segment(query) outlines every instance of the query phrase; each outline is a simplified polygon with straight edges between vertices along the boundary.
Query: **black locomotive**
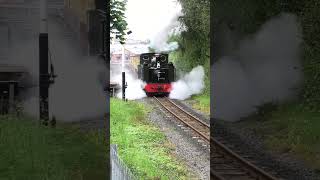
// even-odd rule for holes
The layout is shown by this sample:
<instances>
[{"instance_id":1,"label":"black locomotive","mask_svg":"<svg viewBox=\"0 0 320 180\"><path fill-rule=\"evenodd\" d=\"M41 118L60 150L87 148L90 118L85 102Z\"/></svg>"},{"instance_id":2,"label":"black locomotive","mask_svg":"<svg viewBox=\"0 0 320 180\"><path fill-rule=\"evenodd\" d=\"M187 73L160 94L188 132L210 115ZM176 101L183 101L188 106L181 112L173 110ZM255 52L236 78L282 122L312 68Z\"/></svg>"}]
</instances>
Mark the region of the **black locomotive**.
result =
<instances>
[{"instance_id":1,"label":"black locomotive","mask_svg":"<svg viewBox=\"0 0 320 180\"><path fill-rule=\"evenodd\" d=\"M169 62L168 58L169 56L168 54L160 53L144 53L140 55L140 63L138 66L138 78L144 81L146 84L144 87L144 91L146 92L147 96L162 95L168 96L172 89L172 82L174 82L175 78L175 68L172 62Z\"/></svg>"}]
</instances>

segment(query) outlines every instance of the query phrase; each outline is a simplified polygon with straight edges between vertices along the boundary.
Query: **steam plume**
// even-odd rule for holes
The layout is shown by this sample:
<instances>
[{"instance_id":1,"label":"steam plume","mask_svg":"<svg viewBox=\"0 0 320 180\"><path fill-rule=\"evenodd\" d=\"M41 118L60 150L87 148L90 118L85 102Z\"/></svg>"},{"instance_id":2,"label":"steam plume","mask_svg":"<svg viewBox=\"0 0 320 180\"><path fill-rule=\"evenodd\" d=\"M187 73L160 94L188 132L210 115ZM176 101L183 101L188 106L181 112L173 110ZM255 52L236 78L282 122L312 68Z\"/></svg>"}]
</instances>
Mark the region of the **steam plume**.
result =
<instances>
[{"instance_id":1,"label":"steam plume","mask_svg":"<svg viewBox=\"0 0 320 180\"><path fill-rule=\"evenodd\" d=\"M142 80L139 79L135 76L130 71L126 69L125 72L127 85L128 85L126 89L126 99L130 100L134 100L139 99L146 97L146 93L144 92L143 88L145 84ZM120 68L113 67L112 70L111 81L121 85L122 83L122 73L120 70ZM119 91L116 95L117 98L122 98L122 91Z\"/></svg>"},{"instance_id":2,"label":"steam plume","mask_svg":"<svg viewBox=\"0 0 320 180\"><path fill-rule=\"evenodd\" d=\"M280 16L272 19L265 23L256 34L239 42L239 46L230 53L226 55L213 64L211 76L213 80L213 94L211 102L213 102L213 116L224 120L235 121L255 111L256 107L270 101L278 102L282 102L294 97L297 93L297 88L300 84L302 77L301 69L299 59L299 46L301 42L301 33L295 16L288 14L283 14Z\"/></svg>"},{"instance_id":3,"label":"steam plume","mask_svg":"<svg viewBox=\"0 0 320 180\"><path fill-rule=\"evenodd\" d=\"M157 33L157 36L154 37L151 42L151 47L155 49L158 52L168 52L176 50L179 47L177 42L172 42L168 44L167 42L170 34L177 33L176 31L180 24L178 20L179 16L181 16L181 11L173 16L168 25L164 26L166 27L164 28Z\"/></svg>"},{"instance_id":4,"label":"steam plume","mask_svg":"<svg viewBox=\"0 0 320 180\"><path fill-rule=\"evenodd\" d=\"M86 57L81 55L81 51L74 46L74 42L72 38L65 38L64 34L68 33L68 29L63 29L63 25L60 24L58 20L50 21L49 35L49 46L52 56L53 63L55 68L55 73L59 76L55 79L55 83L50 87L49 100L50 116L55 115L58 121L77 121L85 119L102 118L107 106L106 98L106 94L103 89L105 85L108 70L105 67L103 63L98 61L96 57ZM38 100L39 91L38 87L34 87L28 89L24 95L25 101L25 111L33 116L38 117L39 113L39 98ZM31 71L34 77L38 77L38 73L35 71ZM39 59L33 58L31 59L37 64ZM37 78L33 79L37 82ZM35 49L37 46L33 46Z\"/></svg>"},{"instance_id":5,"label":"steam plume","mask_svg":"<svg viewBox=\"0 0 320 180\"><path fill-rule=\"evenodd\" d=\"M183 78L172 84L173 88L169 96L170 98L175 99L183 100L188 98L195 94L200 94L205 86L204 85L204 70L202 66L198 66L194 68L193 68L191 72L185 75Z\"/></svg>"}]
</instances>

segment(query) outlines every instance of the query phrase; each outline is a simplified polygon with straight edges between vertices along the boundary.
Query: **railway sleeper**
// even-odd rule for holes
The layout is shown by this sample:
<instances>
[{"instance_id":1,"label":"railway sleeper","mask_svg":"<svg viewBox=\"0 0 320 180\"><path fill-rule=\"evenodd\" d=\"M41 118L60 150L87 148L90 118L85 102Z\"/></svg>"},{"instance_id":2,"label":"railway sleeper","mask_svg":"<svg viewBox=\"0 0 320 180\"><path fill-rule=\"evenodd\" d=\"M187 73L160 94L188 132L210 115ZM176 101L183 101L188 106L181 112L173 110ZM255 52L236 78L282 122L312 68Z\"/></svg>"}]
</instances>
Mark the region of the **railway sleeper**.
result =
<instances>
[{"instance_id":1,"label":"railway sleeper","mask_svg":"<svg viewBox=\"0 0 320 180\"><path fill-rule=\"evenodd\" d=\"M228 160L230 161L226 161L226 159L223 159L222 161L210 163L213 165L217 165L226 164L234 164L234 161L230 160L232 161Z\"/></svg>"},{"instance_id":2,"label":"railway sleeper","mask_svg":"<svg viewBox=\"0 0 320 180\"><path fill-rule=\"evenodd\" d=\"M222 171L224 172L219 172L219 175L223 177L228 176L249 176L249 173L248 172L238 171L234 171L228 172Z\"/></svg>"},{"instance_id":3,"label":"railway sleeper","mask_svg":"<svg viewBox=\"0 0 320 180\"><path fill-rule=\"evenodd\" d=\"M224 158L224 156L220 155L214 155L210 157L213 159L220 158Z\"/></svg>"},{"instance_id":4,"label":"railway sleeper","mask_svg":"<svg viewBox=\"0 0 320 180\"><path fill-rule=\"evenodd\" d=\"M222 167L216 168L213 170L218 171L227 171L225 170L232 171L236 171L241 169L234 167L224 167L226 166Z\"/></svg>"}]
</instances>

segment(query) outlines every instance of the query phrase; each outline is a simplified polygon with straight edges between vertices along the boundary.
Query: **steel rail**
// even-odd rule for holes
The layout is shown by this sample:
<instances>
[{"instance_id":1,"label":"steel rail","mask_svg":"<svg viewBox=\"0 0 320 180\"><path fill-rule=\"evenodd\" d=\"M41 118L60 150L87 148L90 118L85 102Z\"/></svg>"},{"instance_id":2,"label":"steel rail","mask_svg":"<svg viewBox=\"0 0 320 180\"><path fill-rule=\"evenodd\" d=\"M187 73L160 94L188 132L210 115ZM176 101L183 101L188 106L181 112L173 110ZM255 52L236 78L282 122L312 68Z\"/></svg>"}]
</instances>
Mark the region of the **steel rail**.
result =
<instances>
[{"instance_id":1,"label":"steel rail","mask_svg":"<svg viewBox=\"0 0 320 180\"><path fill-rule=\"evenodd\" d=\"M214 170L210 170L210 174L214 179L219 180L227 180L221 176L216 172Z\"/></svg>"},{"instance_id":2,"label":"steel rail","mask_svg":"<svg viewBox=\"0 0 320 180\"><path fill-rule=\"evenodd\" d=\"M190 128L200 135L202 137L209 143L210 143L210 134L209 136L198 130L198 128L194 127L194 126L187 122L174 112L164 105L165 104L158 99L159 98L154 97L159 103L160 104L168 111L179 120L185 124ZM189 116L192 119L201 124L201 126L205 126L205 128L208 128L209 133L210 131L210 126L206 124L197 118L196 118L189 113L184 110L179 106L172 102L170 99L166 98L160 98L162 99L166 100L165 101L170 103L175 108L181 111L185 114Z\"/></svg>"},{"instance_id":3,"label":"steel rail","mask_svg":"<svg viewBox=\"0 0 320 180\"><path fill-rule=\"evenodd\" d=\"M266 172L260 168L256 166L250 162L246 160L240 156L218 141L212 138L211 141L217 152L224 155L225 156L229 156L231 159L236 161L242 166L241 170L243 170L247 172L249 176L259 180L278 180L270 174ZM211 174L217 177L215 179L224 180L223 175L219 174L219 172L214 171L214 167L212 171L211 169Z\"/></svg>"},{"instance_id":4,"label":"steel rail","mask_svg":"<svg viewBox=\"0 0 320 180\"><path fill-rule=\"evenodd\" d=\"M181 110L185 112L184 113L188 115L190 117L197 120L199 122L205 126L208 126L206 127L210 128L210 125L204 122L198 118L188 112L183 109L178 105L168 98L166 98L166 100L173 104Z\"/></svg>"},{"instance_id":5,"label":"steel rail","mask_svg":"<svg viewBox=\"0 0 320 180\"><path fill-rule=\"evenodd\" d=\"M178 105L168 98L160 98L154 97L159 104L163 107L175 117L186 125L193 130L207 141L212 143L214 145L210 145L216 150L212 152L220 155L226 159L236 164L231 164L231 166L236 165L240 165L240 168L230 168L236 170L236 172L230 173L223 173L217 169L211 168L210 172L210 176L218 180L226 180L230 179L224 176L233 176L233 179L238 177L247 177L251 179L264 180L278 180L270 174L246 160L231 150L223 144L200 131L193 125L188 122L178 115L178 114L168 107L167 108L165 103L170 103L171 107L177 109L183 113L183 114L188 116L190 120L193 120L202 126L206 127L210 132L210 126L188 112L187 112Z\"/></svg>"}]
</instances>

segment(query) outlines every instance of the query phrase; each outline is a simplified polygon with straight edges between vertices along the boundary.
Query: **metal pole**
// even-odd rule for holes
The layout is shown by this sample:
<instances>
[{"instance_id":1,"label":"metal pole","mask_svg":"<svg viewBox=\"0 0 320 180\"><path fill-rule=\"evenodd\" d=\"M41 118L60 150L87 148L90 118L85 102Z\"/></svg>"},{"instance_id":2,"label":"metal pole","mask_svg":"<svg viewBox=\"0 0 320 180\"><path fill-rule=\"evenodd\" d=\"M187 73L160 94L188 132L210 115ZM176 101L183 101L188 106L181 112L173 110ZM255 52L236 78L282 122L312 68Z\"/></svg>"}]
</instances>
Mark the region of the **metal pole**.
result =
<instances>
[{"instance_id":1,"label":"metal pole","mask_svg":"<svg viewBox=\"0 0 320 180\"><path fill-rule=\"evenodd\" d=\"M125 81L126 83L125 78L125 72L122 72L122 98L124 102L125 100L125 94L126 84Z\"/></svg>"},{"instance_id":2,"label":"metal pole","mask_svg":"<svg viewBox=\"0 0 320 180\"><path fill-rule=\"evenodd\" d=\"M39 106L40 121L43 121L43 124L47 126L48 125L49 117L49 107L48 103L49 91L49 84L48 63L48 33L47 12L47 0L40 0L40 24L39 45L39 102L40 108Z\"/></svg>"},{"instance_id":3,"label":"metal pole","mask_svg":"<svg viewBox=\"0 0 320 180\"><path fill-rule=\"evenodd\" d=\"M122 44L122 65L121 63L122 67L122 98L124 102L125 100L125 91L126 87L125 82L125 74L124 65L125 61L124 63L125 59L125 51L124 44Z\"/></svg>"},{"instance_id":4,"label":"metal pole","mask_svg":"<svg viewBox=\"0 0 320 180\"><path fill-rule=\"evenodd\" d=\"M122 72L124 72L124 69L125 65L124 67L125 59L125 51L124 44L122 44L122 64L121 62L122 68Z\"/></svg>"},{"instance_id":5,"label":"metal pole","mask_svg":"<svg viewBox=\"0 0 320 180\"><path fill-rule=\"evenodd\" d=\"M110 70L110 38L109 34L110 30L110 25L106 23L105 22L105 28L106 28L104 32L107 33L103 36L105 37L104 42L105 40L105 47L104 45L105 51L105 55L107 67L107 70ZM110 147L110 107L111 106L107 105L106 124L106 142ZM105 12L106 18L105 17L106 22L110 19L110 3L106 3L108 2L104 0L103 7L106 7L106 14ZM112 176L110 175L112 174L110 170L112 167L110 160L110 150L109 148L109 153L107 153L107 155L109 159L109 163L107 166L107 178L111 179ZM109 92L110 86L110 73L107 73L107 89ZM110 103L110 97L108 93L107 99L107 103Z\"/></svg>"}]
</instances>

